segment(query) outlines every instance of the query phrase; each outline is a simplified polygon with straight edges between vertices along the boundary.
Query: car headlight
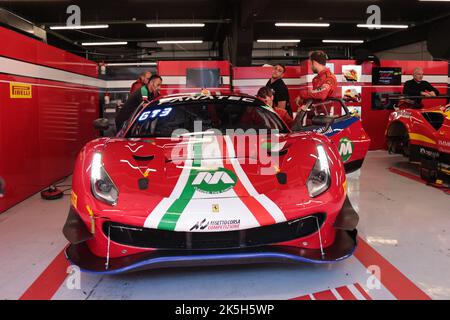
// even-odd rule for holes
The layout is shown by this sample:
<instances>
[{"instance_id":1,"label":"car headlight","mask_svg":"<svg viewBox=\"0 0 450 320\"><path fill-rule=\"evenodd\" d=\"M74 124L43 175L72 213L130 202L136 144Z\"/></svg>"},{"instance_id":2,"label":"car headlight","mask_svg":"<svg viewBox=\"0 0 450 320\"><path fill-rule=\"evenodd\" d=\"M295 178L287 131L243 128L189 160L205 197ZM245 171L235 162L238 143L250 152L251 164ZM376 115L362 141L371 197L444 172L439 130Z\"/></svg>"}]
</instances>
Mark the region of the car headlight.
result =
<instances>
[{"instance_id":1,"label":"car headlight","mask_svg":"<svg viewBox=\"0 0 450 320\"><path fill-rule=\"evenodd\" d=\"M111 205L116 205L118 198L118 190L117 188L103 166L102 161L102 157L101 153L94 153L91 166L91 190L93 195L99 200L107 203Z\"/></svg>"},{"instance_id":2,"label":"car headlight","mask_svg":"<svg viewBox=\"0 0 450 320\"><path fill-rule=\"evenodd\" d=\"M310 174L306 183L310 197L315 197L321 194L326 191L330 187L331 183L331 178L328 159L327 155L323 146L318 144L317 149L317 159L313 168Z\"/></svg>"}]
</instances>

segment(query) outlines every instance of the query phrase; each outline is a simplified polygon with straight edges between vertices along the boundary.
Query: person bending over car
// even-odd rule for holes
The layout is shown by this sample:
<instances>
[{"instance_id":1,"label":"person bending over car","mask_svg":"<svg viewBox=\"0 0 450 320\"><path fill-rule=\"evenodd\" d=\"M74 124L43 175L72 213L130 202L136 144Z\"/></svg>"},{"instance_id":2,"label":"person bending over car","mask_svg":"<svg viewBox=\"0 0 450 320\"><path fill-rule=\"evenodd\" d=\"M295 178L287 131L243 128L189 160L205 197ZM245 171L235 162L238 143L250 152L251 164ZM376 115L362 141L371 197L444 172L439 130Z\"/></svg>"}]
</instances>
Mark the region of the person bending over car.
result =
<instances>
[{"instance_id":1,"label":"person bending over car","mask_svg":"<svg viewBox=\"0 0 450 320\"><path fill-rule=\"evenodd\" d=\"M129 93L131 94L142 87L143 86L147 85L152 74L150 71L146 71L142 73L141 73L139 77L132 85Z\"/></svg>"},{"instance_id":2,"label":"person bending over car","mask_svg":"<svg viewBox=\"0 0 450 320\"><path fill-rule=\"evenodd\" d=\"M121 109L118 113L115 120L116 122L116 128L119 132L123 125L129 118L140 104L145 100L151 101L159 95L159 90L162 83L162 78L157 74L151 76L147 84L147 85L141 87L140 90L137 90L131 94Z\"/></svg>"},{"instance_id":3,"label":"person bending over car","mask_svg":"<svg viewBox=\"0 0 450 320\"><path fill-rule=\"evenodd\" d=\"M312 79L313 90L307 89L300 91L300 95L295 99L297 106L301 106L306 100L316 100L323 101L330 97L332 97L336 90L337 86L337 82L336 77L326 66L327 56L325 52L321 51L314 51L310 54L309 58L311 65L312 71L318 75Z\"/></svg>"},{"instance_id":4,"label":"person bending over car","mask_svg":"<svg viewBox=\"0 0 450 320\"><path fill-rule=\"evenodd\" d=\"M260 88L257 93L257 97L261 99L267 106L271 107L286 124L289 128L290 128L293 122L292 118L285 109L273 106L274 96L271 88L270 88L266 86Z\"/></svg>"}]
</instances>

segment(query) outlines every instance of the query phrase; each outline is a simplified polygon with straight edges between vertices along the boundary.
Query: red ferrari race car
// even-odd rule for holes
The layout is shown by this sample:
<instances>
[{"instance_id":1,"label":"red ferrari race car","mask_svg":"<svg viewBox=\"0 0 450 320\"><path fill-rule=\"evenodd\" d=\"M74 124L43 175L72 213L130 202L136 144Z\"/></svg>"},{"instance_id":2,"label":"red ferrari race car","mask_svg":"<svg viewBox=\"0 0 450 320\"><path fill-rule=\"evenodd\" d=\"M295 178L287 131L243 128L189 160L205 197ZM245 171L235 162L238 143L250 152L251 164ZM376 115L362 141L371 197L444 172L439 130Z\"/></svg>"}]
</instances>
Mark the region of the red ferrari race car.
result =
<instances>
[{"instance_id":1,"label":"red ferrari race car","mask_svg":"<svg viewBox=\"0 0 450 320\"><path fill-rule=\"evenodd\" d=\"M390 115L386 131L387 146L390 153L399 153L405 155L412 162L420 162L420 176L427 182L434 183L439 180L443 181L450 182L450 105L446 105L423 107L423 104L418 105L418 99L423 99L423 97L408 97L400 96L392 99L400 99L399 109L394 112ZM448 98L447 96L441 96L425 99L439 99ZM419 108L413 108L416 104Z\"/></svg>"},{"instance_id":2,"label":"red ferrari race car","mask_svg":"<svg viewBox=\"0 0 450 320\"><path fill-rule=\"evenodd\" d=\"M370 139L363 128L360 117L351 113L345 104L342 99L332 98L322 102L309 101L300 111L294 120L292 130L301 132L310 131L321 133L327 136L337 148L342 158L346 172L349 173L358 170L362 165L370 145Z\"/></svg>"},{"instance_id":3,"label":"red ferrari race car","mask_svg":"<svg viewBox=\"0 0 450 320\"><path fill-rule=\"evenodd\" d=\"M346 179L343 162L335 145L325 135L309 131L292 133L272 109L255 97L235 94L224 95L183 94L158 98L139 107L116 137L97 139L87 144L79 153L74 170L70 210L63 232L70 243L66 250L67 258L83 271L110 274L147 269L176 266L214 265L275 261L328 263L339 261L351 256L356 246L356 228L358 217L346 195ZM324 117L319 115L312 119L314 123L324 123Z\"/></svg>"}]
</instances>

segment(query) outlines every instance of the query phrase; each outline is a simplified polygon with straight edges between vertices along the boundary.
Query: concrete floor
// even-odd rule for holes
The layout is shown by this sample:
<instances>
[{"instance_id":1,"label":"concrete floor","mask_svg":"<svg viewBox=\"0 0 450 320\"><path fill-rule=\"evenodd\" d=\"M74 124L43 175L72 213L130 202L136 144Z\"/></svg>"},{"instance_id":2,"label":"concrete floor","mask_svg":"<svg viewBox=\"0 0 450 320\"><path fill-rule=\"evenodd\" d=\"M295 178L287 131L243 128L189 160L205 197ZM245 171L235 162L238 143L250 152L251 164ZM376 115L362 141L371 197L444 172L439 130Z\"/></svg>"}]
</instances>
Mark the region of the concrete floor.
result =
<instances>
[{"instance_id":1,"label":"concrete floor","mask_svg":"<svg viewBox=\"0 0 450 320\"><path fill-rule=\"evenodd\" d=\"M81 274L79 289L66 279L67 264L61 252L67 243L61 232L69 207L69 197L54 201L43 201L36 195L0 215L0 299L38 298L43 299L269 299L427 299L450 299L450 196L443 191L389 171L391 167L405 160L400 156L389 155L384 151L370 152L361 170L348 176L349 195L352 203L360 216L359 230L360 244L354 256L342 262L330 265L297 264L293 265L275 264L159 270L112 276Z\"/></svg>"}]
</instances>

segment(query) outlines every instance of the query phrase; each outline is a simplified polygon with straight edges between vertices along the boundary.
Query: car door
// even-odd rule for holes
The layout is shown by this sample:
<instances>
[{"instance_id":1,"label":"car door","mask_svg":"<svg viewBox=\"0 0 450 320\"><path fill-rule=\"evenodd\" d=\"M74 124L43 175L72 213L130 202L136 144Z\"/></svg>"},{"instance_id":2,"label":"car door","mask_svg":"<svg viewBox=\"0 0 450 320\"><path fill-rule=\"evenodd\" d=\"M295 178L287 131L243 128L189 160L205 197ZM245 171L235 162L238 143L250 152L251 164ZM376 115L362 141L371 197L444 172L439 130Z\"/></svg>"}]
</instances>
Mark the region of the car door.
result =
<instances>
[{"instance_id":1,"label":"car door","mask_svg":"<svg viewBox=\"0 0 450 320\"><path fill-rule=\"evenodd\" d=\"M364 130L359 116L351 113L342 100L338 99L330 99L322 102L309 102L304 107L296 116L294 122L293 131L314 131L326 135L336 146L343 161L347 173L357 170L361 167L368 150L370 143L370 139Z\"/></svg>"}]
</instances>

